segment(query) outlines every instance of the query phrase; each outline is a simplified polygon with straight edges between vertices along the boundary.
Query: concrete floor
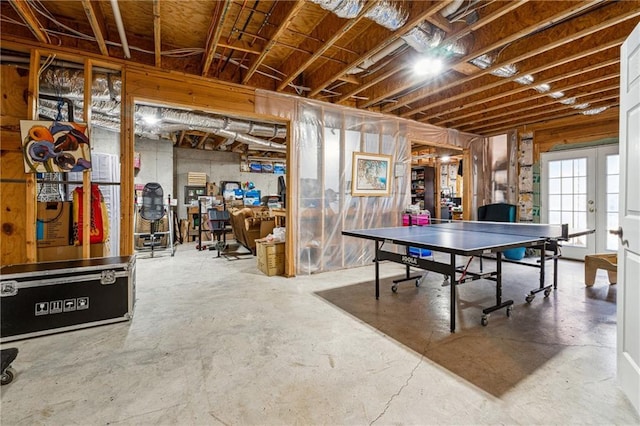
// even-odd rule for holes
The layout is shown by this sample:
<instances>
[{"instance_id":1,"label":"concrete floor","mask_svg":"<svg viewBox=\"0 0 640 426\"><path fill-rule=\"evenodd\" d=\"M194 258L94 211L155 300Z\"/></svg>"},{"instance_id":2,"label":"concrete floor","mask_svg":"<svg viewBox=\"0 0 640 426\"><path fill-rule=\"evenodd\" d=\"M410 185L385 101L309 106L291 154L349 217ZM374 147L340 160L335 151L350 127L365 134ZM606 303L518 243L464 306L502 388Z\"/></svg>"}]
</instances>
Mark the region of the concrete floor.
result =
<instances>
[{"instance_id":1,"label":"concrete floor","mask_svg":"<svg viewBox=\"0 0 640 426\"><path fill-rule=\"evenodd\" d=\"M441 287L442 276L430 272L420 287L405 282L396 294L390 291L389 277L399 276L405 268L389 262L380 266L385 278L379 302L373 297L373 266L293 278L266 277L257 270L255 257L232 261L214 257L216 252L196 251L192 243L179 247L174 258L163 252L152 259L144 252L137 259L137 299L134 320L6 344L21 350L14 367L19 372L14 382L1 388L1 425L61 425L154 424L204 425L531 424L640 424L640 419L617 386L615 375L616 343L616 286L609 286L605 273L600 270L593 288L583 286L583 263L561 261L559 287L547 300L540 294L529 306L523 296L538 283L536 269L512 265L504 267L504 296L515 300L513 315L508 319L502 310L491 315L487 328L480 325L481 307L492 304L494 292L492 282L479 281L459 287L458 331L452 335L448 329L448 287Z\"/></svg>"}]
</instances>

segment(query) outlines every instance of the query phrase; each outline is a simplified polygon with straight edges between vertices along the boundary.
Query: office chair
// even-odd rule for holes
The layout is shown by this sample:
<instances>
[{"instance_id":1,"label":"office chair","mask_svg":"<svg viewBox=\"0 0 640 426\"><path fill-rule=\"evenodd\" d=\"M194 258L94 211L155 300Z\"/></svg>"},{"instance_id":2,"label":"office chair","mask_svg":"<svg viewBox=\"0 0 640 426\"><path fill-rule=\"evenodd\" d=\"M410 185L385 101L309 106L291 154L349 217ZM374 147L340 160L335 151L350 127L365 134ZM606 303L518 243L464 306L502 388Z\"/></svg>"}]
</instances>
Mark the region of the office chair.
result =
<instances>
[{"instance_id":1,"label":"office chair","mask_svg":"<svg viewBox=\"0 0 640 426\"><path fill-rule=\"evenodd\" d=\"M143 237L145 241L142 246L151 249L151 257L153 257L155 248L161 245L161 237L168 235L169 242L168 246L171 250L172 257L174 253L172 221L170 207L164 203L164 196L162 187L159 183L151 182L144 185L142 193L142 203L138 211L141 218L149 222L149 232L137 232L133 234ZM168 230L160 230L163 220L167 215L168 226Z\"/></svg>"},{"instance_id":2,"label":"office chair","mask_svg":"<svg viewBox=\"0 0 640 426\"><path fill-rule=\"evenodd\" d=\"M220 257L222 251L224 251L226 247L226 235L230 230L228 227L230 220L229 212L226 210L219 210L215 208L210 208L207 212L208 222L212 240L216 237L216 241L215 245L209 247L211 249L215 248L218 252L217 257ZM222 235L222 241L220 240Z\"/></svg>"}]
</instances>

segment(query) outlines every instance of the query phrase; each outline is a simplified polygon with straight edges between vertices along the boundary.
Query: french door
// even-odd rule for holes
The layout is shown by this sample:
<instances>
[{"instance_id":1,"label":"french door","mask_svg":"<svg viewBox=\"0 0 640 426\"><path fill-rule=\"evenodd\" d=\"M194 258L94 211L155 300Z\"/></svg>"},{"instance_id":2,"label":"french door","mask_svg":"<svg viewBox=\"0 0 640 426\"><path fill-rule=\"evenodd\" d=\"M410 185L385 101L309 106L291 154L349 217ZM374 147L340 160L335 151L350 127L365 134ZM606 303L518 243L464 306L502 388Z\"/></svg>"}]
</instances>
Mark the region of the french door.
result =
<instances>
[{"instance_id":1,"label":"french door","mask_svg":"<svg viewBox=\"0 0 640 426\"><path fill-rule=\"evenodd\" d=\"M618 249L617 236L609 234L609 230L615 230L618 226L619 168L618 144L588 148L550 152L541 154L541 222L552 224L568 224L570 229L596 229L595 233L575 238L563 244L562 255L567 258L583 260L586 255L595 253L614 252Z\"/></svg>"}]
</instances>

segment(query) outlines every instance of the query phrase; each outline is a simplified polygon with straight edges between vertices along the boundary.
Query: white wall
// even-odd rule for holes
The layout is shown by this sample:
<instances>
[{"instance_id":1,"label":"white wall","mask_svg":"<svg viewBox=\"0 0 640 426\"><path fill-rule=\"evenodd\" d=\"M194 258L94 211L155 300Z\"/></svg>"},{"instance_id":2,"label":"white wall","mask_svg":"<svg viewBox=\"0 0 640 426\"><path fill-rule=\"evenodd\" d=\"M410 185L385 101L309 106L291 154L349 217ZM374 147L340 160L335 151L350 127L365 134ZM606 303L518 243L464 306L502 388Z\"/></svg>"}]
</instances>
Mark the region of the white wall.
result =
<instances>
[{"instance_id":1,"label":"white wall","mask_svg":"<svg viewBox=\"0 0 640 426\"><path fill-rule=\"evenodd\" d=\"M174 173L173 169L174 161L173 143L169 140L163 139L155 140L136 137L134 151L140 153L141 158L140 162L141 166L134 179L134 183L143 185L150 182L158 182L162 187L166 198L169 194L173 198L175 198L174 183Z\"/></svg>"}]
</instances>

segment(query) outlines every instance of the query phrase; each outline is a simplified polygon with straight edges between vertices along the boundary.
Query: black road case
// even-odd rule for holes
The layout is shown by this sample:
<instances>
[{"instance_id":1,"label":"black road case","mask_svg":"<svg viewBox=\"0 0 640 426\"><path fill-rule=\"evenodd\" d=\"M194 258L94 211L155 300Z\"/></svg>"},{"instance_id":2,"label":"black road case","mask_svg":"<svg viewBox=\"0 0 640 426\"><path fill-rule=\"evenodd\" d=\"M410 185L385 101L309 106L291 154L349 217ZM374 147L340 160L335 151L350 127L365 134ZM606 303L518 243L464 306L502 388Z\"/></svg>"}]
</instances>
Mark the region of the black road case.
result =
<instances>
[{"instance_id":1,"label":"black road case","mask_svg":"<svg viewBox=\"0 0 640 426\"><path fill-rule=\"evenodd\" d=\"M112 257L12 265L0 267L0 343L93 326L128 320L132 318L135 299L135 256Z\"/></svg>"}]
</instances>

